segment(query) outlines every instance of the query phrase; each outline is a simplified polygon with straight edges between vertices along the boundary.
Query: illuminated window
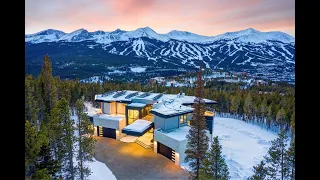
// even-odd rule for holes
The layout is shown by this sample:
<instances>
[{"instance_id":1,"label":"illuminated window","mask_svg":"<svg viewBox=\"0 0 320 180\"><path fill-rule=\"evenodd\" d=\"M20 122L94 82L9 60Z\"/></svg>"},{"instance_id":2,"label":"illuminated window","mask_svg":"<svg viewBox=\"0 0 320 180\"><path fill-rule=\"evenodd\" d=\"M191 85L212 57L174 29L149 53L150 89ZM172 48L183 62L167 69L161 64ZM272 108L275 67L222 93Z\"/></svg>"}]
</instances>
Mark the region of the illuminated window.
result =
<instances>
[{"instance_id":1,"label":"illuminated window","mask_svg":"<svg viewBox=\"0 0 320 180\"><path fill-rule=\"evenodd\" d=\"M187 120L187 116L185 113L183 116L182 114L179 118L180 120L180 124L183 124L187 122L186 118Z\"/></svg>"}]
</instances>

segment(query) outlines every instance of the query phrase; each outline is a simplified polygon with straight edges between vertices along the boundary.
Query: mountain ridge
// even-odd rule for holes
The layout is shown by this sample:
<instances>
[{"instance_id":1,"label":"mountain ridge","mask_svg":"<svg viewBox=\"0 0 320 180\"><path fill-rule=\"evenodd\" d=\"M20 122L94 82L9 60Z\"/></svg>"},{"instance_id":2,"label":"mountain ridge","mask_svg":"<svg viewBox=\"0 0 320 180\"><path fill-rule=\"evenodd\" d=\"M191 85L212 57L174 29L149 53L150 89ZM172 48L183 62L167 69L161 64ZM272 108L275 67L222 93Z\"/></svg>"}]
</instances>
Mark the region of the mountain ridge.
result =
<instances>
[{"instance_id":1,"label":"mountain ridge","mask_svg":"<svg viewBox=\"0 0 320 180\"><path fill-rule=\"evenodd\" d=\"M271 40L276 40L285 43L294 43L296 39L292 36L283 32L277 31L263 32L250 28L242 30L232 32L228 32L214 36L205 36L186 31L173 30L165 34L158 33L149 27L144 27L142 28L138 28L135 30L130 31L126 31L119 29L109 32L100 30L96 31L90 32L83 28L67 33L59 30L51 29L44 30L37 33L29 34L25 34L25 42L35 43L50 42L66 41L71 42L79 42L87 40L92 40L98 43L106 44L117 41L126 41L132 38L147 37L165 42L171 41L171 39L189 42L194 43L203 43L201 44L211 43L223 39L230 39L241 42L262 43L267 43ZM55 34L55 36L51 35Z\"/></svg>"},{"instance_id":2,"label":"mountain ridge","mask_svg":"<svg viewBox=\"0 0 320 180\"><path fill-rule=\"evenodd\" d=\"M165 34L159 34L148 27L143 27L133 31L126 31L118 29L110 32L99 31L89 32L85 29L79 29L70 33L65 33L61 31L51 29L30 35L26 35L25 40L25 51L26 71L36 75L41 67L44 54L49 54L53 61L53 66L56 66L57 73L64 77L76 77L102 75L110 71L109 67L117 67L120 72L124 70L129 66L147 66L145 73L162 72L158 75L163 75L164 70L173 69L182 69L186 71L197 69L199 68L198 60L202 59L205 67L209 69L223 69L227 71L242 72L247 72L250 74L261 74L270 79L277 79L294 81L295 77L295 43L293 37L281 32L261 32L251 28L246 29L234 32L227 32L223 34L215 36L203 36L184 31L173 30ZM118 73L110 73L113 76ZM169 74L175 73L172 70Z\"/></svg>"}]
</instances>

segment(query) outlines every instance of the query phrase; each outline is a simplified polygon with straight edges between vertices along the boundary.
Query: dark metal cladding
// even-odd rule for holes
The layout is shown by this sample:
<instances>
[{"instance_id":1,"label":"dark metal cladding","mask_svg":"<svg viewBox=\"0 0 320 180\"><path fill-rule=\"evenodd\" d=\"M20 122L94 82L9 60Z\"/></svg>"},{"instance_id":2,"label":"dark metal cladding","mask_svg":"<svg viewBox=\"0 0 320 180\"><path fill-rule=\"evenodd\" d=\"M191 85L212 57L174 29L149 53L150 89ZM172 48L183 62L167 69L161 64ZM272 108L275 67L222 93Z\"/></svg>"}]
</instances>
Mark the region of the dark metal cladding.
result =
<instances>
[{"instance_id":1,"label":"dark metal cladding","mask_svg":"<svg viewBox=\"0 0 320 180\"><path fill-rule=\"evenodd\" d=\"M166 91L162 93L157 95L158 96L156 96L151 99L156 100L163 96L166 92Z\"/></svg>"},{"instance_id":2,"label":"dark metal cladding","mask_svg":"<svg viewBox=\"0 0 320 180\"><path fill-rule=\"evenodd\" d=\"M125 90L123 91L118 92L112 97L115 98L119 97L123 95L128 91Z\"/></svg>"},{"instance_id":3,"label":"dark metal cladding","mask_svg":"<svg viewBox=\"0 0 320 180\"><path fill-rule=\"evenodd\" d=\"M143 98L148 96L154 91L151 91L147 92L137 97L139 98Z\"/></svg>"},{"instance_id":4,"label":"dark metal cladding","mask_svg":"<svg viewBox=\"0 0 320 180\"><path fill-rule=\"evenodd\" d=\"M129 94L124 98L127 99L128 99L139 94L140 91L136 92Z\"/></svg>"},{"instance_id":5,"label":"dark metal cladding","mask_svg":"<svg viewBox=\"0 0 320 180\"><path fill-rule=\"evenodd\" d=\"M114 93L115 92L117 91L115 90L107 92L103 94L102 93L102 97L104 97Z\"/></svg>"}]
</instances>

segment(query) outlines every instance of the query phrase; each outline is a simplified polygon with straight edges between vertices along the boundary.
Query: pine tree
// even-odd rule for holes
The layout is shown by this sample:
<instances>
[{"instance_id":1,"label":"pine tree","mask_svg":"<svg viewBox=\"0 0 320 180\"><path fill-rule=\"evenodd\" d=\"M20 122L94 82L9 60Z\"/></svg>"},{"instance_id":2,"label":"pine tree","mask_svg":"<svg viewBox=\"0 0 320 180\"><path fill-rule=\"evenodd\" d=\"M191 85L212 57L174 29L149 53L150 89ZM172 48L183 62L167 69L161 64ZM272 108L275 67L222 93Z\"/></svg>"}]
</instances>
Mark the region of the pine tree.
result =
<instances>
[{"instance_id":1,"label":"pine tree","mask_svg":"<svg viewBox=\"0 0 320 180\"><path fill-rule=\"evenodd\" d=\"M39 180L50 180L52 179L50 175L48 170L45 168L44 169L38 170L35 174L32 179Z\"/></svg>"},{"instance_id":2,"label":"pine tree","mask_svg":"<svg viewBox=\"0 0 320 180\"><path fill-rule=\"evenodd\" d=\"M295 178L295 140L293 139L290 144L290 146L286 152L285 157L285 167L286 171L285 175L285 179L290 180L294 180Z\"/></svg>"},{"instance_id":3,"label":"pine tree","mask_svg":"<svg viewBox=\"0 0 320 180\"><path fill-rule=\"evenodd\" d=\"M219 143L218 136L214 137L214 138L210 148L206 153L205 160L204 158L203 164L203 168L201 168L200 173L200 178L198 179L211 180L225 180L230 179L228 168L224 158L222 156L222 147Z\"/></svg>"},{"instance_id":4,"label":"pine tree","mask_svg":"<svg viewBox=\"0 0 320 180\"><path fill-rule=\"evenodd\" d=\"M199 179L199 171L203 165L203 160L205 156L205 153L208 147L208 143L209 139L206 133L206 125L204 113L205 113L204 100L203 101L204 90L202 76L202 61L200 61L200 70L198 74L197 85L195 92L194 108L192 120L192 126L187 135L188 142L187 147L185 151L186 155L186 160L191 161L190 164L191 171L189 173L189 179Z\"/></svg>"},{"instance_id":5,"label":"pine tree","mask_svg":"<svg viewBox=\"0 0 320 180\"><path fill-rule=\"evenodd\" d=\"M95 145L96 140L93 137L94 129L93 131L92 125L87 115L84 111L85 106L82 100L78 100L76 103L76 115L78 118L77 126L77 130L79 135L77 139L78 143L78 153L77 157L78 163L77 169L81 180L83 180L87 178L91 173L91 171L89 167L84 165L87 162L93 162L93 158L94 154L93 150Z\"/></svg>"},{"instance_id":6,"label":"pine tree","mask_svg":"<svg viewBox=\"0 0 320 180\"><path fill-rule=\"evenodd\" d=\"M261 117L263 120L267 115L268 111L267 100L265 97L260 105L260 109Z\"/></svg>"},{"instance_id":7,"label":"pine tree","mask_svg":"<svg viewBox=\"0 0 320 180\"><path fill-rule=\"evenodd\" d=\"M295 136L295 111L294 111L291 117L290 127L291 129L291 134L292 140Z\"/></svg>"},{"instance_id":8,"label":"pine tree","mask_svg":"<svg viewBox=\"0 0 320 180\"><path fill-rule=\"evenodd\" d=\"M41 72L39 76L39 80L41 91L41 96L44 102L44 106L46 115L45 119L47 119L48 120L51 110L54 106L57 100L57 91L52 74L52 65L48 55L45 55L43 64Z\"/></svg>"},{"instance_id":9,"label":"pine tree","mask_svg":"<svg viewBox=\"0 0 320 180\"><path fill-rule=\"evenodd\" d=\"M284 108L282 107L278 112L276 118L277 123L280 125L280 131L283 127L283 126L286 116Z\"/></svg>"},{"instance_id":10,"label":"pine tree","mask_svg":"<svg viewBox=\"0 0 320 180\"><path fill-rule=\"evenodd\" d=\"M244 105L244 113L247 115L248 119L251 119L253 115L253 110L254 106L252 97L251 92L249 92L245 100Z\"/></svg>"},{"instance_id":11,"label":"pine tree","mask_svg":"<svg viewBox=\"0 0 320 180\"><path fill-rule=\"evenodd\" d=\"M233 114L237 114L239 109L240 103L240 98L237 94L235 97L234 95L231 101L231 108L230 109Z\"/></svg>"},{"instance_id":12,"label":"pine tree","mask_svg":"<svg viewBox=\"0 0 320 180\"><path fill-rule=\"evenodd\" d=\"M271 142L271 146L268 151L268 153L265 157L266 161L268 164L269 165L267 169L269 175L271 179L275 179L279 178L282 180L285 178L286 171L285 166L286 147L288 139L288 138L284 130L282 130L279 134L278 138L272 141Z\"/></svg>"},{"instance_id":13,"label":"pine tree","mask_svg":"<svg viewBox=\"0 0 320 180\"><path fill-rule=\"evenodd\" d=\"M38 113L39 111L36 93L36 89L35 86L36 86L35 82L36 82L31 75L25 77L25 120L28 120L34 124L37 125L38 119Z\"/></svg>"},{"instance_id":14,"label":"pine tree","mask_svg":"<svg viewBox=\"0 0 320 180\"><path fill-rule=\"evenodd\" d=\"M38 131L38 128L32 124L32 123L27 120L26 122L25 120L25 172L26 176L32 176L36 171L36 166L38 162L38 158L42 146L47 144L47 139L45 135L40 131Z\"/></svg>"},{"instance_id":15,"label":"pine tree","mask_svg":"<svg viewBox=\"0 0 320 180\"><path fill-rule=\"evenodd\" d=\"M274 105L272 104L271 103L268 107L267 116L267 125L269 129L271 124L271 123L274 118L273 113L272 106Z\"/></svg>"},{"instance_id":16,"label":"pine tree","mask_svg":"<svg viewBox=\"0 0 320 180\"><path fill-rule=\"evenodd\" d=\"M60 172L61 167L61 163L58 160L54 159L54 158L50 149L50 145L49 143L42 146L38 155L38 162L36 165L36 171L40 171L44 169L46 169L48 173L51 177L55 179L58 178L56 175L59 170ZM44 127L43 129L45 129ZM42 172L41 174L43 174Z\"/></svg>"},{"instance_id":17,"label":"pine tree","mask_svg":"<svg viewBox=\"0 0 320 180\"><path fill-rule=\"evenodd\" d=\"M65 98L63 98L57 102L56 106L52 110L51 114L50 129L50 134L52 146L54 153L55 158L62 164L62 168L60 170L60 174L63 174L63 178L68 179L74 179L75 175L75 171L73 165L73 157L74 149L73 145L75 140L74 132L73 121L70 117L70 111L69 104Z\"/></svg>"},{"instance_id":18,"label":"pine tree","mask_svg":"<svg viewBox=\"0 0 320 180\"><path fill-rule=\"evenodd\" d=\"M250 177L249 176L248 180L265 180L267 177L267 170L265 165L266 165L264 161L261 161L259 165L258 163L258 165L253 167L254 174Z\"/></svg>"}]
</instances>

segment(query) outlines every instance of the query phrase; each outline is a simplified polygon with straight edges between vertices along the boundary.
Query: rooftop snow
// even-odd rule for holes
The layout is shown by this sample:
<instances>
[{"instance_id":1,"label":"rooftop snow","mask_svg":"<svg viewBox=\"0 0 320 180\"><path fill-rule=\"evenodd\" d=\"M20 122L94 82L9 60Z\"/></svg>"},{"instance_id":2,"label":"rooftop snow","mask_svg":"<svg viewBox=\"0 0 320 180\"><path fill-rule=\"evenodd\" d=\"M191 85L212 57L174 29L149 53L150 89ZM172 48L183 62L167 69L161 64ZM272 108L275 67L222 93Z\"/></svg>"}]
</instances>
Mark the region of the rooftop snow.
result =
<instances>
[{"instance_id":1,"label":"rooftop snow","mask_svg":"<svg viewBox=\"0 0 320 180\"><path fill-rule=\"evenodd\" d=\"M132 93L137 92L139 91L135 91L127 90L125 94L124 92L124 94L120 96L115 98L113 96L117 93L115 92L106 96L104 94L104 96L101 94L95 96L95 100L112 101L110 102L115 101L129 101L136 96L130 97L132 98L125 99L126 96ZM138 95L142 94L143 93L139 93ZM121 91L116 91L119 92Z\"/></svg>"},{"instance_id":2,"label":"rooftop snow","mask_svg":"<svg viewBox=\"0 0 320 180\"><path fill-rule=\"evenodd\" d=\"M132 103L127 106L129 107L145 107L146 105L147 104L139 103Z\"/></svg>"},{"instance_id":3,"label":"rooftop snow","mask_svg":"<svg viewBox=\"0 0 320 180\"><path fill-rule=\"evenodd\" d=\"M133 123L129 125L122 129L124 130L138 132L142 133L145 130L149 127L151 126L152 122L145 120L139 119L133 122Z\"/></svg>"},{"instance_id":4,"label":"rooftop snow","mask_svg":"<svg viewBox=\"0 0 320 180\"><path fill-rule=\"evenodd\" d=\"M187 139L186 136L188 133L191 127L189 126L183 126L179 128L174 130L175 131L168 132L158 131L160 132L164 135L173 139L174 139L178 141L182 141Z\"/></svg>"},{"instance_id":5,"label":"rooftop snow","mask_svg":"<svg viewBox=\"0 0 320 180\"><path fill-rule=\"evenodd\" d=\"M193 104L195 97L196 96L188 96L176 94L164 94L158 99L154 100L152 99L161 93L151 93L148 96L140 98L138 96L145 93L146 92L140 92L137 95L130 98L126 99L125 98L127 95L139 91L131 91L127 90L126 93L118 97L114 98L115 92L111 94L107 95L109 96L96 95L95 100L102 100L107 102L120 101L131 101L134 99L139 99L150 100L150 102L155 103L151 112L159 113L164 115L168 115L181 114L191 112L193 111L193 108L184 105ZM133 103L128 105L128 106L137 107L144 107L145 105L146 104L137 103ZM204 99L206 104L216 104L216 102L212 100L206 99Z\"/></svg>"},{"instance_id":6,"label":"rooftop snow","mask_svg":"<svg viewBox=\"0 0 320 180\"><path fill-rule=\"evenodd\" d=\"M102 114L97 114L93 117L98 117L98 118L110 120L119 121L125 118L125 116L123 115L116 115Z\"/></svg>"},{"instance_id":7,"label":"rooftop snow","mask_svg":"<svg viewBox=\"0 0 320 180\"><path fill-rule=\"evenodd\" d=\"M193 96L189 96L181 95L183 96L175 95L164 95L159 99L159 103L154 104L152 111L153 112L159 113L164 115L168 115L181 114L191 112L193 111L193 108L183 105L184 104L192 104L194 101L195 97ZM207 99L204 99L206 103L215 102Z\"/></svg>"}]
</instances>

